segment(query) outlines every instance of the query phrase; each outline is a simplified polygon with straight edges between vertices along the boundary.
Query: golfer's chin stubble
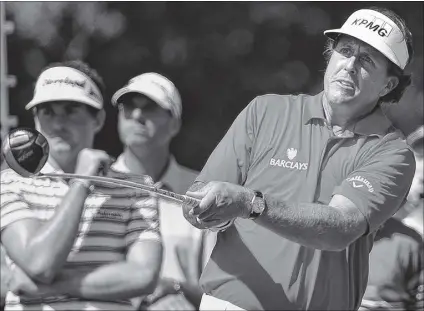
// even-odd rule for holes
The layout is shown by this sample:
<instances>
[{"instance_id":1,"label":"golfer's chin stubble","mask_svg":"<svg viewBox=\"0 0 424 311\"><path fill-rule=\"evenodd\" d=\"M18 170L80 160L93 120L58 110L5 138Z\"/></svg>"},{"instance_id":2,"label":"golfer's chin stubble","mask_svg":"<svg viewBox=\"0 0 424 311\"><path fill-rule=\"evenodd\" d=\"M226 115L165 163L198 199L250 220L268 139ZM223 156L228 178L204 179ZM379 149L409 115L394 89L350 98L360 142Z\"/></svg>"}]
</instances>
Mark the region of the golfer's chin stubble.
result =
<instances>
[{"instance_id":1,"label":"golfer's chin stubble","mask_svg":"<svg viewBox=\"0 0 424 311\"><path fill-rule=\"evenodd\" d=\"M326 97L329 102L329 103L339 105L348 105L352 103L358 96L357 91L356 89L349 89L343 88L338 85L337 86L337 82L330 82L326 89Z\"/></svg>"}]
</instances>

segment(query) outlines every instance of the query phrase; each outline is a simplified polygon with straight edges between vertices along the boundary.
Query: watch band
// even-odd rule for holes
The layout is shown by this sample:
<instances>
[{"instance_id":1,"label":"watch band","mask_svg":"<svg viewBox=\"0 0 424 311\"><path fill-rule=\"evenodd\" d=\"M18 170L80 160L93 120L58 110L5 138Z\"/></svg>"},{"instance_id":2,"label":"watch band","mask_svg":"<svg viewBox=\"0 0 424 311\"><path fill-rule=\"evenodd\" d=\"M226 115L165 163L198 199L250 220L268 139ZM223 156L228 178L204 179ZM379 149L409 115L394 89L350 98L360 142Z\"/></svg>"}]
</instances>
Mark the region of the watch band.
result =
<instances>
[{"instance_id":1,"label":"watch band","mask_svg":"<svg viewBox=\"0 0 424 311\"><path fill-rule=\"evenodd\" d=\"M253 197L251 202L252 206L252 210L249 216L249 219L254 220L260 216L263 212L265 209L265 205L264 196L262 192L255 190L254 191L254 197ZM259 202L259 203L256 202L260 201Z\"/></svg>"}]
</instances>

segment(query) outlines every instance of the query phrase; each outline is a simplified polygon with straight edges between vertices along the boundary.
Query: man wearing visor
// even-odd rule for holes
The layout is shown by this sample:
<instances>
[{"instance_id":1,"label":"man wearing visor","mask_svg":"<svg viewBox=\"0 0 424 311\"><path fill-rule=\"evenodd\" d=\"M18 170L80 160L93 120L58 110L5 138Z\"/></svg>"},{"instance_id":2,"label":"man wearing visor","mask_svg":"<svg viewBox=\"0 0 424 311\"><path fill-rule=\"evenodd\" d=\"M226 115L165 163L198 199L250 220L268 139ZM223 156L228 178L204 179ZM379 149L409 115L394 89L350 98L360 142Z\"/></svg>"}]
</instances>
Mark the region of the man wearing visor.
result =
<instances>
[{"instance_id":1,"label":"man wearing visor","mask_svg":"<svg viewBox=\"0 0 424 311\"><path fill-rule=\"evenodd\" d=\"M1 173L1 242L7 253L7 261L11 271L6 282L8 289L5 310L135 310L131 299L141 294L150 294L154 289L158 278L162 253L162 248L156 199L142 194L136 190L76 179L66 180L49 178L39 179L22 177L9 168ZM36 128L46 137L50 147L48 163L42 169L41 173L72 173L93 176L99 175L102 167L107 168L112 160L104 151L92 149L94 137L104 125L105 113L103 106L104 83L96 71L80 60L54 64L43 70L37 80L33 98L25 108L32 111ZM132 180L136 178L109 171L107 176ZM137 181L153 184L150 178L139 176Z\"/></svg>"},{"instance_id":2,"label":"man wearing visor","mask_svg":"<svg viewBox=\"0 0 424 311\"><path fill-rule=\"evenodd\" d=\"M340 29L324 31L330 39L326 47L327 66L324 78L324 91L317 95L266 95L255 98L239 115L209 158L187 195L202 199L198 207L185 206L184 215L197 228L221 228L216 245L200 280L204 293L200 310L358 310L367 284L369 252L372 248L376 230L397 211L406 197L415 171L414 155L401 136L383 114L379 104L386 102L398 102L411 80L403 71L412 58L411 35L403 20L389 9L371 8L355 11Z\"/></svg>"}]
</instances>

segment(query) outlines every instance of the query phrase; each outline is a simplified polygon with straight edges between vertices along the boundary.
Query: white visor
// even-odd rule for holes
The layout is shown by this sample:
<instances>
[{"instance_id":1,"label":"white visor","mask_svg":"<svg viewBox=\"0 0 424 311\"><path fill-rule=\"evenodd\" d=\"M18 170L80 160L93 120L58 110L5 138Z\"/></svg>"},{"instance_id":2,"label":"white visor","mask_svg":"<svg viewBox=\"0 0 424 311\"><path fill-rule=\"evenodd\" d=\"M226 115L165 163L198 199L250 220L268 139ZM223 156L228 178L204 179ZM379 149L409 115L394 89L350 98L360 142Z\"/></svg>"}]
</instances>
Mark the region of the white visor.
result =
<instances>
[{"instance_id":1,"label":"white visor","mask_svg":"<svg viewBox=\"0 0 424 311\"><path fill-rule=\"evenodd\" d=\"M363 9L355 12L349 17L341 28L324 31L324 34L333 39L340 34L345 34L356 38L370 45L379 51L391 61L403 70L408 63L409 55L405 39L399 27L388 17L374 10Z\"/></svg>"},{"instance_id":2,"label":"white visor","mask_svg":"<svg viewBox=\"0 0 424 311\"><path fill-rule=\"evenodd\" d=\"M54 67L46 70L39 76L35 87L33 99L24 107L28 110L42 103L56 101L71 101L86 104L97 109L103 109L103 99L100 91L92 79L79 70L69 67Z\"/></svg>"}]
</instances>

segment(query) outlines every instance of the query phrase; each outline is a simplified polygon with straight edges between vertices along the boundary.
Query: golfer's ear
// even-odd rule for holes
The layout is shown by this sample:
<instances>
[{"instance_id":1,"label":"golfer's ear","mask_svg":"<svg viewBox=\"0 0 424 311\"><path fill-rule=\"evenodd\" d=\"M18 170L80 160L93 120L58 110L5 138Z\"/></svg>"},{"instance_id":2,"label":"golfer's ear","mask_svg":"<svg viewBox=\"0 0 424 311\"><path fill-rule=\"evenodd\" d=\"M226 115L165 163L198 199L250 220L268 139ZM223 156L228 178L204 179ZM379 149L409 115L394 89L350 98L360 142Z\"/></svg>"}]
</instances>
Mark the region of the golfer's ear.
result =
<instances>
[{"instance_id":1,"label":"golfer's ear","mask_svg":"<svg viewBox=\"0 0 424 311\"><path fill-rule=\"evenodd\" d=\"M174 137L179 133L181 126L181 120L176 118L172 118L170 122L170 130L172 137Z\"/></svg>"},{"instance_id":2,"label":"golfer's ear","mask_svg":"<svg viewBox=\"0 0 424 311\"><path fill-rule=\"evenodd\" d=\"M105 110L103 109L102 109L98 111L95 117L95 133L97 134L103 127L105 122L106 116Z\"/></svg>"},{"instance_id":3,"label":"golfer's ear","mask_svg":"<svg viewBox=\"0 0 424 311\"><path fill-rule=\"evenodd\" d=\"M380 93L380 97L382 97L386 95L392 91L392 90L396 88L399 83L399 78L395 76L390 76L386 85L382 90Z\"/></svg>"}]
</instances>

